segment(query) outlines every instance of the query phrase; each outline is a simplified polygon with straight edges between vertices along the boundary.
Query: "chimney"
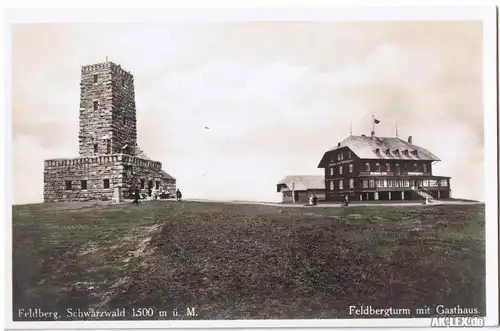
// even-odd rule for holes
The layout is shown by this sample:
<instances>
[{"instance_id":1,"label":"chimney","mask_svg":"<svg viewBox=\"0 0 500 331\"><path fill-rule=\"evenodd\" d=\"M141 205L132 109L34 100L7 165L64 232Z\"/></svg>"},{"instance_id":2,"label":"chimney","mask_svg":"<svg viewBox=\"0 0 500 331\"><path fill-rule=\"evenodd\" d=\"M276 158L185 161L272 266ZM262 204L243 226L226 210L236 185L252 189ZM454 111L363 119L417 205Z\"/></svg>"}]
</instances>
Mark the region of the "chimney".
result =
<instances>
[{"instance_id":1,"label":"chimney","mask_svg":"<svg viewBox=\"0 0 500 331\"><path fill-rule=\"evenodd\" d=\"M408 139L408 143L412 144L412 136L409 136Z\"/></svg>"}]
</instances>

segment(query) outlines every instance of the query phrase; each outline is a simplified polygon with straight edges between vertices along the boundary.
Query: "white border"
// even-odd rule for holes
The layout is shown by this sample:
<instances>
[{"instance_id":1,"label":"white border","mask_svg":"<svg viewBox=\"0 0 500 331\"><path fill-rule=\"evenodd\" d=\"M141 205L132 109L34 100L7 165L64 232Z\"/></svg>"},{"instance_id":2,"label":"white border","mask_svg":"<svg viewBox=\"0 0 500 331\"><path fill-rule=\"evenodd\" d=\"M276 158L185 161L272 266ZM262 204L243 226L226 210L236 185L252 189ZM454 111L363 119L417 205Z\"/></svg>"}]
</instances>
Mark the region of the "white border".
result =
<instances>
[{"instance_id":1,"label":"white border","mask_svg":"<svg viewBox=\"0 0 500 331\"><path fill-rule=\"evenodd\" d=\"M164 22L208 22L257 20L304 21L335 20L339 21L428 20L483 20L484 82L485 155L486 223L486 266L487 310L486 325L494 325L498 323L498 199L497 157L498 153L497 136L496 61L496 13L494 7L469 7L345 7L326 10L310 9L204 9L174 9L167 12L156 9L144 9L122 10L118 9L98 10L87 9L71 10L52 9L32 10L15 10L6 13L5 40L10 41L9 24L13 22L135 22L143 21ZM284 328L309 327L401 327L415 326L426 327L430 326L430 319L382 319L286 320L192 321L139 321L71 322L12 322L11 232L11 203L9 195L7 199L6 245L7 279L6 313L6 327L13 329L113 329L120 328L133 329L156 328L246 328L280 327ZM5 69L6 77L10 82L10 52L5 52L6 56ZM10 85L6 83L5 95L7 102L6 109L10 109ZM6 111L6 132L10 141L10 112ZM10 189L10 176L6 176L6 187ZM10 151L10 144L5 146L7 156ZM10 172L10 163L6 162L6 170ZM11 49L8 43L5 49Z\"/></svg>"}]
</instances>

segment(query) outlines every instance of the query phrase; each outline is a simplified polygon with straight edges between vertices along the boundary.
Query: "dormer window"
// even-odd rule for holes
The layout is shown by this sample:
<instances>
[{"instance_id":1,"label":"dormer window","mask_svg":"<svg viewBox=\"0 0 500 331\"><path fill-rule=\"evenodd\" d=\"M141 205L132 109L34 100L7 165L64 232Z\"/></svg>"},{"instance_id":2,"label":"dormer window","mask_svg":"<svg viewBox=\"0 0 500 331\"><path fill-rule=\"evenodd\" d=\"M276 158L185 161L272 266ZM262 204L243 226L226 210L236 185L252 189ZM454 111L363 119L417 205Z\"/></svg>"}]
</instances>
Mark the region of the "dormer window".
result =
<instances>
[{"instance_id":1,"label":"dormer window","mask_svg":"<svg viewBox=\"0 0 500 331\"><path fill-rule=\"evenodd\" d=\"M378 156L380 154L380 150L378 147L376 150L375 148L375 152Z\"/></svg>"},{"instance_id":2,"label":"dormer window","mask_svg":"<svg viewBox=\"0 0 500 331\"><path fill-rule=\"evenodd\" d=\"M418 152L419 151L415 150L411 152L414 156L418 157Z\"/></svg>"},{"instance_id":3,"label":"dormer window","mask_svg":"<svg viewBox=\"0 0 500 331\"><path fill-rule=\"evenodd\" d=\"M400 153L399 149L395 149L397 150L394 150L394 154L397 156L401 155L400 154Z\"/></svg>"},{"instance_id":4,"label":"dormer window","mask_svg":"<svg viewBox=\"0 0 500 331\"><path fill-rule=\"evenodd\" d=\"M406 157L407 156L409 155L408 150L404 150L403 153Z\"/></svg>"},{"instance_id":5,"label":"dormer window","mask_svg":"<svg viewBox=\"0 0 500 331\"><path fill-rule=\"evenodd\" d=\"M388 155L390 155L390 149L386 149L385 153Z\"/></svg>"}]
</instances>

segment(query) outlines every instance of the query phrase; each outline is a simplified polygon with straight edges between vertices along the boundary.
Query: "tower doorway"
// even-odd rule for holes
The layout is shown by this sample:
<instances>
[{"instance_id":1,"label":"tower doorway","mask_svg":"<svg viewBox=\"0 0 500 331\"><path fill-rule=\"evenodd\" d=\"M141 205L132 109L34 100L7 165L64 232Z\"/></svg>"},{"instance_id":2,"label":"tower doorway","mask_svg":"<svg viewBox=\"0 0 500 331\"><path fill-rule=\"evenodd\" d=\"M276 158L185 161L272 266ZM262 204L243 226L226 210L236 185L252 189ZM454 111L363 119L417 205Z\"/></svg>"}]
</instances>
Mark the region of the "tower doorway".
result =
<instances>
[{"instance_id":1,"label":"tower doorway","mask_svg":"<svg viewBox=\"0 0 500 331\"><path fill-rule=\"evenodd\" d=\"M150 197L152 196L153 182L151 179L149 182L148 180L148 196Z\"/></svg>"}]
</instances>

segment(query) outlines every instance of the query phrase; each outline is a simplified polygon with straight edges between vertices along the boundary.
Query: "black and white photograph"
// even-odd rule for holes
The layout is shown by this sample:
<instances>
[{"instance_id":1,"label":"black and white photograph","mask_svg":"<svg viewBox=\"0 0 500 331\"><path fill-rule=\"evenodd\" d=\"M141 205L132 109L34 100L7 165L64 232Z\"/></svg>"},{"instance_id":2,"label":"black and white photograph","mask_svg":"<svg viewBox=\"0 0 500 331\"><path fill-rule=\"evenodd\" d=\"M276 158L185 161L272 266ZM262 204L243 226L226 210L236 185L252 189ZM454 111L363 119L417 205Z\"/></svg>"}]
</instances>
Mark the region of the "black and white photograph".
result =
<instances>
[{"instance_id":1,"label":"black and white photograph","mask_svg":"<svg viewBox=\"0 0 500 331\"><path fill-rule=\"evenodd\" d=\"M498 153L496 7L444 8L363 8L315 10L210 10L192 9L43 11L16 10L6 14L6 123L8 127L7 246L7 328L55 328L251 327L422 326L426 327L498 325Z\"/></svg>"}]
</instances>

